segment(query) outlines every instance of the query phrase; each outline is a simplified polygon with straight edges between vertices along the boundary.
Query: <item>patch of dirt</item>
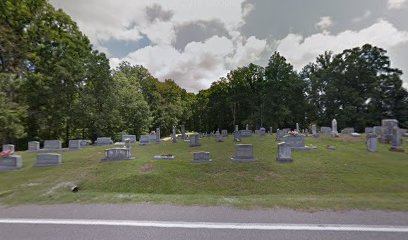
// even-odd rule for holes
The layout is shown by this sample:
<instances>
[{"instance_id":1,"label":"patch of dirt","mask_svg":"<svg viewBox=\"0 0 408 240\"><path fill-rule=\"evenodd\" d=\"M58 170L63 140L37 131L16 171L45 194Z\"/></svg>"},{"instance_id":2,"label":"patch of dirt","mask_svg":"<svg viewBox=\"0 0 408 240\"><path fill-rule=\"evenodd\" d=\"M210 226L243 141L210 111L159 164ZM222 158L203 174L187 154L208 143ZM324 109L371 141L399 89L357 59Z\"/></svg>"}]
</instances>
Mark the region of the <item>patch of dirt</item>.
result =
<instances>
[{"instance_id":1,"label":"patch of dirt","mask_svg":"<svg viewBox=\"0 0 408 240\"><path fill-rule=\"evenodd\" d=\"M258 181L264 181L268 178L265 176L259 176L259 175L255 177L255 180Z\"/></svg>"},{"instance_id":2,"label":"patch of dirt","mask_svg":"<svg viewBox=\"0 0 408 240\"><path fill-rule=\"evenodd\" d=\"M144 163L142 167L141 166L141 171L144 172L152 172L153 170L153 164L151 163Z\"/></svg>"},{"instance_id":3,"label":"patch of dirt","mask_svg":"<svg viewBox=\"0 0 408 240\"><path fill-rule=\"evenodd\" d=\"M77 185L73 182L61 182L59 183L48 190L44 195L50 195L61 189L65 189L71 191L71 188Z\"/></svg>"},{"instance_id":4,"label":"patch of dirt","mask_svg":"<svg viewBox=\"0 0 408 240\"><path fill-rule=\"evenodd\" d=\"M346 142L361 142L365 141L364 137L362 136L352 136L349 134L340 134L339 137L333 138L336 140Z\"/></svg>"}]
</instances>

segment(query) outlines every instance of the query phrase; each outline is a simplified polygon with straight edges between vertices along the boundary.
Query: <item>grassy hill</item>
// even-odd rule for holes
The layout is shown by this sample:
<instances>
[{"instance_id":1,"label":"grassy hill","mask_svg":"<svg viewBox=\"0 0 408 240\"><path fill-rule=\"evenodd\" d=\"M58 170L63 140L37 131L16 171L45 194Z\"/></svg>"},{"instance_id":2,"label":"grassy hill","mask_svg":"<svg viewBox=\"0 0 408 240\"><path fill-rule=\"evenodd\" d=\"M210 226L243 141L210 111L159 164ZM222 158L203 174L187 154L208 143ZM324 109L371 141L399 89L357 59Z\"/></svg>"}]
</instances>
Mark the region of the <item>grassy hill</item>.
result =
<instances>
[{"instance_id":1,"label":"grassy hill","mask_svg":"<svg viewBox=\"0 0 408 240\"><path fill-rule=\"evenodd\" d=\"M174 144L169 141L146 146L132 145L132 155L136 158L130 161L100 162L104 155L104 147L90 147L77 151L63 152L63 165L54 167L31 167L35 160L36 153L18 152L23 158L24 166L20 171L0 172L0 204L91 202L107 203L138 202L142 201L181 204L220 205L232 205L242 207L285 207L307 209L369 209L408 210L408 146L404 145L405 153L389 152L389 145L379 144L379 152L370 154L365 147L364 136L356 138L306 138L306 145L314 145L319 149L292 153L294 163L284 164L276 163L277 143L274 135L265 137L257 136L242 139L242 143L253 144L256 161L251 163L233 163L230 159L234 151L232 136L227 137L223 143L216 142L214 138L205 138L201 140L202 146L192 148L186 143L181 142ZM212 163L191 163L192 155L194 151L210 151ZM153 160L153 155L172 154L176 156L176 160ZM69 186L73 184L79 185L80 191L76 193L69 192ZM325 149L328 144L336 146L336 150Z\"/></svg>"}]
</instances>

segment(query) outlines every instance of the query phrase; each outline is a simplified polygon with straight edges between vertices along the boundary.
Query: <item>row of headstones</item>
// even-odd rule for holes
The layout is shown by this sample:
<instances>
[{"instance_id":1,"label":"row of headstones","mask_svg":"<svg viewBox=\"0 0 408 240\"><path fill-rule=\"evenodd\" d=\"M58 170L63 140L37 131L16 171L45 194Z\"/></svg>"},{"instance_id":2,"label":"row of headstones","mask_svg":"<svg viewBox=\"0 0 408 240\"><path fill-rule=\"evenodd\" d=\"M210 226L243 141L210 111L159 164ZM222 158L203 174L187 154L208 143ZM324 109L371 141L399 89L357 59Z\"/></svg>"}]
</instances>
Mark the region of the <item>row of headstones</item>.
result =
<instances>
[{"instance_id":1,"label":"row of headstones","mask_svg":"<svg viewBox=\"0 0 408 240\"><path fill-rule=\"evenodd\" d=\"M53 151L58 150L63 150L62 146L62 142L59 140L45 140L43 149L40 148L40 142L36 141L32 141L28 142L28 151L53 150ZM90 140L70 140L69 143L69 149L79 149L90 144Z\"/></svg>"}]
</instances>

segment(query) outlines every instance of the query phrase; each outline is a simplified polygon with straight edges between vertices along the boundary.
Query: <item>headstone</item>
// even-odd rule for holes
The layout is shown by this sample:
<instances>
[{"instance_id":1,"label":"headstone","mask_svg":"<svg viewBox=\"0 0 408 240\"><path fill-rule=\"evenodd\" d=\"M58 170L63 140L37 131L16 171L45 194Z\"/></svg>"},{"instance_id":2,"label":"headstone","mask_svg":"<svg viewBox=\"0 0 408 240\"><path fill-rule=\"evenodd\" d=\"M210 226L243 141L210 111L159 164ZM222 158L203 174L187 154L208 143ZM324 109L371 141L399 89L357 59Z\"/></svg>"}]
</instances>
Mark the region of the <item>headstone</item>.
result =
<instances>
[{"instance_id":1,"label":"headstone","mask_svg":"<svg viewBox=\"0 0 408 240\"><path fill-rule=\"evenodd\" d=\"M249 130L249 126L250 125L246 124L246 129L244 129L248 131Z\"/></svg>"},{"instance_id":2,"label":"headstone","mask_svg":"<svg viewBox=\"0 0 408 240\"><path fill-rule=\"evenodd\" d=\"M334 137L338 136L337 123L336 119L333 119L332 122L332 128L331 135Z\"/></svg>"},{"instance_id":3,"label":"headstone","mask_svg":"<svg viewBox=\"0 0 408 240\"><path fill-rule=\"evenodd\" d=\"M394 127L392 131L392 139L391 143L392 145L390 150L393 151L402 152L404 151L401 146L401 135L400 131L398 127Z\"/></svg>"},{"instance_id":4,"label":"headstone","mask_svg":"<svg viewBox=\"0 0 408 240\"><path fill-rule=\"evenodd\" d=\"M321 127L320 129L320 133L326 135L330 135L332 131L330 127Z\"/></svg>"},{"instance_id":5,"label":"headstone","mask_svg":"<svg viewBox=\"0 0 408 240\"><path fill-rule=\"evenodd\" d=\"M308 150L311 148L305 146L304 136L302 135L287 135L283 137L284 141L285 142L294 150Z\"/></svg>"},{"instance_id":6,"label":"headstone","mask_svg":"<svg viewBox=\"0 0 408 240\"><path fill-rule=\"evenodd\" d=\"M190 134L190 147L202 146L201 145L199 141L199 134Z\"/></svg>"},{"instance_id":7,"label":"headstone","mask_svg":"<svg viewBox=\"0 0 408 240\"><path fill-rule=\"evenodd\" d=\"M253 161L255 160L253 154L253 145L251 144L236 144L235 147L235 155L231 158L233 161L242 162L246 162Z\"/></svg>"},{"instance_id":8,"label":"headstone","mask_svg":"<svg viewBox=\"0 0 408 240\"><path fill-rule=\"evenodd\" d=\"M370 152L377 152L377 135L376 135L373 133L368 133L366 138L367 150Z\"/></svg>"},{"instance_id":9,"label":"headstone","mask_svg":"<svg viewBox=\"0 0 408 240\"><path fill-rule=\"evenodd\" d=\"M248 137L252 136L252 131L250 130L240 130L240 136L243 137Z\"/></svg>"},{"instance_id":10,"label":"headstone","mask_svg":"<svg viewBox=\"0 0 408 240\"><path fill-rule=\"evenodd\" d=\"M288 143L284 142L282 142L278 144L278 154L277 161L282 162L292 162L293 160L291 156L291 152L292 148L291 147Z\"/></svg>"},{"instance_id":11,"label":"headstone","mask_svg":"<svg viewBox=\"0 0 408 240\"><path fill-rule=\"evenodd\" d=\"M92 141L90 140L81 140L81 147L85 147L91 145L92 143Z\"/></svg>"},{"instance_id":12,"label":"headstone","mask_svg":"<svg viewBox=\"0 0 408 240\"><path fill-rule=\"evenodd\" d=\"M216 140L218 142L223 142L223 140L224 142L223 137L218 130L217 130L215 134Z\"/></svg>"},{"instance_id":13,"label":"headstone","mask_svg":"<svg viewBox=\"0 0 408 240\"><path fill-rule=\"evenodd\" d=\"M240 142L241 140L241 131L235 131L234 134L234 141L236 142Z\"/></svg>"},{"instance_id":14,"label":"headstone","mask_svg":"<svg viewBox=\"0 0 408 240\"><path fill-rule=\"evenodd\" d=\"M306 127L306 129L303 130L305 131L303 131L305 136L308 136L309 135L309 131Z\"/></svg>"},{"instance_id":15,"label":"headstone","mask_svg":"<svg viewBox=\"0 0 408 240\"><path fill-rule=\"evenodd\" d=\"M227 137L228 135L228 131L227 130L223 130L222 129L221 134L223 137Z\"/></svg>"},{"instance_id":16,"label":"headstone","mask_svg":"<svg viewBox=\"0 0 408 240\"><path fill-rule=\"evenodd\" d=\"M193 161L191 162L196 163L209 162L211 161L210 157L210 153L208 152L194 152L193 155Z\"/></svg>"},{"instance_id":17,"label":"headstone","mask_svg":"<svg viewBox=\"0 0 408 240\"><path fill-rule=\"evenodd\" d=\"M82 140L69 140L69 149L79 149L81 148L81 144Z\"/></svg>"},{"instance_id":18,"label":"headstone","mask_svg":"<svg viewBox=\"0 0 408 240\"><path fill-rule=\"evenodd\" d=\"M96 141L95 140L96 145L101 146L108 145L112 145L113 143L112 139L109 137L98 137Z\"/></svg>"},{"instance_id":19,"label":"headstone","mask_svg":"<svg viewBox=\"0 0 408 240\"><path fill-rule=\"evenodd\" d=\"M281 141L285 135L286 133L282 130L277 129L276 137L276 141Z\"/></svg>"},{"instance_id":20,"label":"headstone","mask_svg":"<svg viewBox=\"0 0 408 240\"><path fill-rule=\"evenodd\" d=\"M139 144L142 145L148 145L150 142L149 135L141 135L139 140Z\"/></svg>"},{"instance_id":21,"label":"headstone","mask_svg":"<svg viewBox=\"0 0 408 240\"><path fill-rule=\"evenodd\" d=\"M8 155L10 156L0 158L0 171L5 170L3 171L12 170L16 170L22 168L22 163L23 165L22 158L20 155Z\"/></svg>"},{"instance_id":22,"label":"headstone","mask_svg":"<svg viewBox=\"0 0 408 240\"><path fill-rule=\"evenodd\" d=\"M36 166L51 166L60 165L62 162L62 156L61 154L51 153L42 153L37 155L37 162L33 165Z\"/></svg>"},{"instance_id":23,"label":"headstone","mask_svg":"<svg viewBox=\"0 0 408 240\"><path fill-rule=\"evenodd\" d=\"M153 133L148 134L150 144L151 143L155 143L156 141L156 133L155 132Z\"/></svg>"},{"instance_id":24,"label":"headstone","mask_svg":"<svg viewBox=\"0 0 408 240\"><path fill-rule=\"evenodd\" d=\"M402 136L406 136L408 131L407 129L400 129L400 133Z\"/></svg>"},{"instance_id":25,"label":"headstone","mask_svg":"<svg viewBox=\"0 0 408 240\"><path fill-rule=\"evenodd\" d=\"M289 128L286 128L282 129L285 134L287 134L292 130Z\"/></svg>"},{"instance_id":26,"label":"headstone","mask_svg":"<svg viewBox=\"0 0 408 240\"><path fill-rule=\"evenodd\" d=\"M366 135L367 134L372 133L374 133L374 131L373 127L366 127L365 130Z\"/></svg>"},{"instance_id":27,"label":"headstone","mask_svg":"<svg viewBox=\"0 0 408 240\"><path fill-rule=\"evenodd\" d=\"M156 143L160 143L161 139L160 132L160 128L156 128Z\"/></svg>"},{"instance_id":28,"label":"headstone","mask_svg":"<svg viewBox=\"0 0 408 240\"><path fill-rule=\"evenodd\" d=\"M316 125L312 125L312 133L313 137L317 138L318 136L317 129Z\"/></svg>"},{"instance_id":29,"label":"headstone","mask_svg":"<svg viewBox=\"0 0 408 240\"><path fill-rule=\"evenodd\" d=\"M44 149L51 149L49 150L58 149L62 149L62 145L61 141L57 140L45 140L44 143Z\"/></svg>"},{"instance_id":30,"label":"headstone","mask_svg":"<svg viewBox=\"0 0 408 240\"><path fill-rule=\"evenodd\" d=\"M186 140L186 136L185 127L186 126L182 125L181 128L182 139L185 140Z\"/></svg>"},{"instance_id":31,"label":"headstone","mask_svg":"<svg viewBox=\"0 0 408 240\"><path fill-rule=\"evenodd\" d=\"M172 132L172 141L173 143L177 143L178 139L177 140L176 129L177 128L173 127Z\"/></svg>"},{"instance_id":32,"label":"headstone","mask_svg":"<svg viewBox=\"0 0 408 240\"><path fill-rule=\"evenodd\" d=\"M340 132L343 134L351 134L355 132L354 128L350 127L346 128L345 128Z\"/></svg>"},{"instance_id":33,"label":"headstone","mask_svg":"<svg viewBox=\"0 0 408 240\"><path fill-rule=\"evenodd\" d=\"M273 128L271 126L270 129L269 134L272 134L273 132Z\"/></svg>"},{"instance_id":34,"label":"headstone","mask_svg":"<svg viewBox=\"0 0 408 240\"><path fill-rule=\"evenodd\" d=\"M124 160L130 160L131 158L131 149L129 148L112 148L108 149L105 149L105 158L102 160L105 161Z\"/></svg>"},{"instance_id":35,"label":"headstone","mask_svg":"<svg viewBox=\"0 0 408 240\"><path fill-rule=\"evenodd\" d=\"M373 134L374 132L377 136L378 137L376 138L381 137L382 131L382 127L380 126L374 126L373 129Z\"/></svg>"},{"instance_id":36,"label":"headstone","mask_svg":"<svg viewBox=\"0 0 408 240\"><path fill-rule=\"evenodd\" d=\"M259 133L262 137L263 136L266 134L266 129L262 127L262 128L259 129Z\"/></svg>"},{"instance_id":37,"label":"headstone","mask_svg":"<svg viewBox=\"0 0 408 240\"><path fill-rule=\"evenodd\" d=\"M2 149L2 151L10 151L11 154L15 152L15 145L11 144L3 144Z\"/></svg>"},{"instance_id":38,"label":"headstone","mask_svg":"<svg viewBox=\"0 0 408 240\"><path fill-rule=\"evenodd\" d=\"M394 127L398 127L398 121L395 119L386 119L382 120L382 127L381 142L386 144L391 143L393 134L393 131Z\"/></svg>"},{"instance_id":39,"label":"headstone","mask_svg":"<svg viewBox=\"0 0 408 240\"><path fill-rule=\"evenodd\" d=\"M237 125L235 125L235 132L238 132L239 130L239 126Z\"/></svg>"},{"instance_id":40,"label":"headstone","mask_svg":"<svg viewBox=\"0 0 408 240\"><path fill-rule=\"evenodd\" d=\"M299 123L296 123L296 132L300 133Z\"/></svg>"},{"instance_id":41,"label":"headstone","mask_svg":"<svg viewBox=\"0 0 408 240\"><path fill-rule=\"evenodd\" d=\"M126 139L129 139L130 141L130 143L136 143L136 135L133 135L123 134L121 139L123 143L124 142L125 142Z\"/></svg>"},{"instance_id":42,"label":"headstone","mask_svg":"<svg viewBox=\"0 0 408 240\"><path fill-rule=\"evenodd\" d=\"M31 141L29 142L28 143L28 151L36 151L40 150L40 143L37 141Z\"/></svg>"}]
</instances>

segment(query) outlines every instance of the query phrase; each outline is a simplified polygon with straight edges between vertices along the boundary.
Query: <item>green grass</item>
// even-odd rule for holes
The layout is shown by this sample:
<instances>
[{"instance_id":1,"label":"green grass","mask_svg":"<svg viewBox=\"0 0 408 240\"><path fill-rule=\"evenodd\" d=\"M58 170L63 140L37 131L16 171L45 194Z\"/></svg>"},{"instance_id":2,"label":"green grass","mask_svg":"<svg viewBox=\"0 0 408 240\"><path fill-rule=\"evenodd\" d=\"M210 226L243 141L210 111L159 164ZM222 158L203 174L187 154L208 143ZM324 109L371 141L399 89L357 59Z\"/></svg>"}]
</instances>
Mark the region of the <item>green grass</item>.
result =
<instances>
[{"instance_id":1,"label":"green grass","mask_svg":"<svg viewBox=\"0 0 408 240\"><path fill-rule=\"evenodd\" d=\"M104 155L104 147L91 147L76 151L63 152L63 165L54 167L31 167L35 160L36 153L19 152L23 156L24 166L20 171L0 172L0 203L9 205L31 203L47 204L52 203L96 203L151 202L190 205L231 205L245 208L260 207L284 207L298 209L361 209L408 210L408 146L404 145L405 153L390 152L389 145L380 144L378 153L366 152L365 143L362 137L353 142L340 139L322 138L306 138L306 145L316 145L319 149L292 153L294 162L289 164L281 164L276 161L277 145L274 136L243 138L243 143L253 144L256 161L251 163L233 163L230 159L234 151L234 144L230 135L223 143L217 143L214 138L205 138L201 140L202 146L192 148L186 143L181 142L174 144L169 141L147 146L132 145L132 154L136 160L111 162L100 162ZM192 155L194 151L210 151L212 163L191 163ZM172 154L176 156L176 160L153 160L153 155ZM79 193L71 193L67 187L70 183L77 184L81 187ZM337 150L326 150L325 145L335 145ZM142 170L145 164L151 165L147 172Z\"/></svg>"}]
</instances>

